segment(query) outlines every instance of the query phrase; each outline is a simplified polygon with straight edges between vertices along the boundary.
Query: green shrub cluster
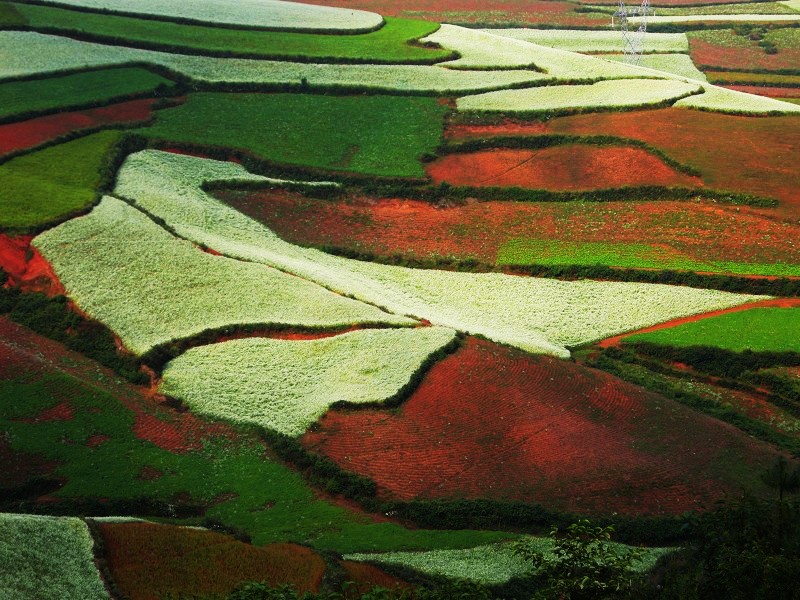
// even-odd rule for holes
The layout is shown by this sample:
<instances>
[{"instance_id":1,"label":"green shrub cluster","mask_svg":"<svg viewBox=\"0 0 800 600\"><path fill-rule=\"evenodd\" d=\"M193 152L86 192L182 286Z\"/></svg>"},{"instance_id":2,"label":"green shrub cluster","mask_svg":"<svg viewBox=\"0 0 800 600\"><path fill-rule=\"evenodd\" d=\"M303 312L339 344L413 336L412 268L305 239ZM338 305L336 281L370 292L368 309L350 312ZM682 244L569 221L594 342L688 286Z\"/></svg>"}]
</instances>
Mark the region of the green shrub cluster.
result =
<instances>
[{"instance_id":1,"label":"green shrub cluster","mask_svg":"<svg viewBox=\"0 0 800 600\"><path fill-rule=\"evenodd\" d=\"M148 377L139 370L139 362L132 356L123 355L118 352L114 336L107 328L98 322L87 319L69 309L67 297L61 296L49 298L43 294L21 294L17 289L0 288L0 313L7 313L11 319L41 335L65 344L68 348L81 353L112 369L131 382L142 384L148 383Z\"/></svg>"}]
</instances>

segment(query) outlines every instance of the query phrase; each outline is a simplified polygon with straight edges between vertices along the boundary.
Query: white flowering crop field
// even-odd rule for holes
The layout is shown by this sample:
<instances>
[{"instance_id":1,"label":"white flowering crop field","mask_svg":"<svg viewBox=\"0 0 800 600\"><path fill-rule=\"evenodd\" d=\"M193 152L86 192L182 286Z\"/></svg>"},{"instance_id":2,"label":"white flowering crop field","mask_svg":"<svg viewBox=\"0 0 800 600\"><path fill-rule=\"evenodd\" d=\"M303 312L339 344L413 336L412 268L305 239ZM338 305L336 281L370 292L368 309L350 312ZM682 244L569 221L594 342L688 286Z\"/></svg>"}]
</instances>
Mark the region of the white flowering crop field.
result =
<instances>
[{"instance_id":1,"label":"white flowering crop field","mask_svg":"<svg viewBox=\"0 0 800 600\"><path fill-rule=\"evenodd\" d=\"M389 314L369 305L336 295L311 282L301 280L266 266L238 261L205 253L189 242L174 237L136 209L115 198L107 197L90 214L67 222L38 236L35 245L51 263L71 296L82 309L115 331L131 351L141 355L158 345L196 335L204 331L234 325L301 326L315 328L343 327L358 324L411 324L409 319Z\"/></svg>"},{"instance_id":2,"label":"white flowering crop field","mask_svg":"<svg viewBox=\"0 0 800 600\"><path fill-rule=\"evenodd\" d=\"M378 403L395 395L408 383L430 355L452 342L456 332L445 328L424 327L411 329L367 329L316 340L242 339L193 348L167 365L160 389L161 393L178 398L196 412L217 418L259 425L292 436L299 435L324 414L330 405L339 402L351 404Z\"/></svg>"}]
</instances>

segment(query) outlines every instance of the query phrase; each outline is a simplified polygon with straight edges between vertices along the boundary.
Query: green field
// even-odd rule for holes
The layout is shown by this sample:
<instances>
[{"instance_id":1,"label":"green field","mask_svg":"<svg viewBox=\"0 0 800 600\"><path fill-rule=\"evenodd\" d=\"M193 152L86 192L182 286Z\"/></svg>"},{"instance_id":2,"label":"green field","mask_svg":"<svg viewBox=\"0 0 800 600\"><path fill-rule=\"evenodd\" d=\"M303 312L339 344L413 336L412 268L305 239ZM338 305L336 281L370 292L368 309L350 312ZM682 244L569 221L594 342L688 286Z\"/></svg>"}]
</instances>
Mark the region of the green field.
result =
<instances>
[{"instance_id":1,"label":"green field","mask_svg":"<svg viewBox=\"0 0 800 600\"><path fill-rule=\"evenodd\" d=\"M625 340L631 342L647 342L664 345L679 346L713 346L737 352L749 349L753 351L800 352L800 308L755 308L745 311L730 313L684 324L680 326L632 336Z\"/></svg>"},{"instance_id":2,"label":"green field","mask_svg":"<svg viewBox=\"0 0 800 600\"><path fill-rule=\"evenodd\" d=\"M12 159L0 166L0 229L25 230L36 228L58 221L87 208L96 200L98 187L102 181L105 162L122 135L119 131L106 131Z\"/></svg>"},{"instance_id":3,"label":"green field","mask_svg":"<svg viewBox=\"0 0 800 600\"><path fill-rule=\"evenodd\" d=\"M195 503L210 504L205 516L248 532L257 545L278 541L295 541L342 552L448 548L462 548L515 537L511 534L495 532L410 530L391 523L373 523L367 517L318 499L299 474L265 456L264 447L245 435L234 441L221 437L206 442L202 449L181 453L170 452L134 435L135 414L110 395L62 373L50 373L34 380L0 381L0 431L7 431L12 449L37 454L61 463L56 472L67 484L54 494L60 498L156 499L167 501L181 493ZM65 401L69 402L75 413L70 421L21 422ZM163 477L143 479L139 476L145 467L163 472ZM108 436L108 440L92 448L86 444L91 436Z\"/></svg>"},{"instance_id":4,"label":"green field","mask_svg":"<svg viewBox=\"0 0 800 600\"><path fill-rule=\"evenodd\" d=\"M446 59L452 52L412 45L408 43L438 30L438 24L417 20L386 18L386 24L373 33L341 35L241 30L208 26L179 24L172 22L83 12L35 5L13 4L18 14L26 20L28 26L34 29L82 34L128 42L133 46L157 49L183 49L199 53L221 53L227 56L247 56L264 58L334 60L357 62L403 63L430 63Z\"/></svg>"},{"instance_id":5,"label":"green field","mask_svg":"<svg viewBox=\"0 0 800 600\"><path fill-rule=\"evenodd\" d=\"M496 264L521 266L536 265L580 265L585 266L598 265L622 268L712 272L741 275L790 276L800 276L800 265L777 263L742 263L727 261L700 261L676 251L671 252L648 244L635 243L583 242L566 242L558 240L546 240L526 238L510 240L500 247L497 255Z\"/></svg>"},{"instance_id":6,"label":"green field","mask_svg":"<svg viewBox=\"0 0 800 600\"><path fill-rule=\"evenodd\" d=\"M706 75L710 83L726 85L732 84L772 86L800 87L800 76L796 75L790 75L766 73L757 73L730 71L707 71Z\"/></svg>"},{"instance_id":7,"label":"green field","mask_svg":"<svg viewBox=\"0 0 800 600\"><path fill-rule=\"evenodd\" d=\"M8 514L0 513L0 564L4 565L0 571L0 598L7 600L21 599L72 598L84 600L104 600L110 598L94 564L93 541L86 524L81 519Z\"/></svg>"},{"instance_id":8,"label":"green field","mask_svg":"<svg viewBox=\"0 0 800 600\"><path fill-rule=\"evenodd\" d=\"M9 120L15 115L51 112L106 103L113 99L118 99L148 94L154 92L158 87L172 85L171 81L142 68L117 68L84 72L38 80L11 82L0 85L0 121Z\"/></svg>"},{"instance_id":9,"label":"green field","mask_svg":"<svg viewBox=\"0 0 800 600\"><path fill-rule=\"evenodd\" d=\"M440 142L446 108L431 98L384 96L322 96L302 94L246 94L200 93L190 96L184 105L159 112L153 126L140 130L143 135L169 141L240 149L275 163L381 176L408 177L423 177L425 173L419 159L423 153L432 152Z\"/></svg>"}]
</instances>

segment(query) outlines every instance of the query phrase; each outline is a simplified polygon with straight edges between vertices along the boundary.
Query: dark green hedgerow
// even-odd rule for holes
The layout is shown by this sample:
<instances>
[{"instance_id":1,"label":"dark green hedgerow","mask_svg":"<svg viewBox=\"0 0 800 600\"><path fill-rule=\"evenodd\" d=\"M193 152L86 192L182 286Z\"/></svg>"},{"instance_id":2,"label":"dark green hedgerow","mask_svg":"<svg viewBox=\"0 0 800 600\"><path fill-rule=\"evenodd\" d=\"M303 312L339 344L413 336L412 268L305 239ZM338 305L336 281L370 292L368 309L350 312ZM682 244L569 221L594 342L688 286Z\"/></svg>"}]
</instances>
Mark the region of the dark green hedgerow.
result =
<instances>
[{"instance_id":1,"label":"dark green hedgerow","mask_svg":"<svg viewBox=\"0 0 800 600\"><path fill-rule=\"evenodd\" d=\"M632 351L613 347L605 349L586 364L591 367L600 369L622 379L650 390L730 424L750 435L800 457L800 440L793 436L781 433L766 423L749 417L732 409L681 388L673 383L668 375L663 375L643 366Z\"/></svg>"},{"instance_id":2,"label":"dark green hedgerow","mask_svg":"<svg viewBox=\"0 0 800 600\"><path fill-rule=\"evenodd\" d=\"M778 366L793 366L800 365L800 352L756 352L749 350L738 352L710 346L690 346L682 347L665 345L647 342L633 342L629 344L638 353L661 360L684 363L699 371L720 377L737 378L746 372Z\"/></svg>"},{"instance_id":3,"label":"dark green hedgerow","mask_svg":"<svg viewBox=\"0 0 800 600\"><path fill-rule=\"evenodd\" d=\"M0 313L6 313L11 319L41 335L65 344L68 348L81 353L112 369L130 381L141 384L147 383L148 379L139 369L139 363L134 357L120 354L117 349L115 338L108 328L98 322L84 318L69 308L67 298L63 296L49 298L43 294L21 294L18 290L0 287Z\"/></svg>"}]
</instances>

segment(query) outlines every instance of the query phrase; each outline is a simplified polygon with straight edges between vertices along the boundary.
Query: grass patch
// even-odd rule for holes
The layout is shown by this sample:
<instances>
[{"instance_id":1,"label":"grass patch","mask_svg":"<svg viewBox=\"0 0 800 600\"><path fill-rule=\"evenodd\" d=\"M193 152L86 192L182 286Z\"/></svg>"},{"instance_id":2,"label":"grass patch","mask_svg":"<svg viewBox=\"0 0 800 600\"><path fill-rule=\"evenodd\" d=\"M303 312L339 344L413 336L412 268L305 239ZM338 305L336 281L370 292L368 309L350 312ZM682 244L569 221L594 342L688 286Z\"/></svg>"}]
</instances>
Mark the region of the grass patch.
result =
<instances>
[{"instance_id":1,"label":"grass patch","mask_svg":"<svg viewBox=\"0 0 800 600\"><path fill-rule=\"evenodd\" d=\"M800 309L788 308L755 308L750 310L731 313L683 324L675 327L632 336L626 340L632 343L643 342L674 346L713 346L737 352L746 351L800 352Z\"/></svg>"},{"instance_id":2,"label":"grass patch","mask_svg":"<svg viewBox=\"0 0 800 600\"><path fill-rule=\"evenodd\" d=\"M58 112L84 107L110 103L114 101L152 94L171 85L171 81L142 68L119 68L84 72L38 80L10 82L0 85L0 122L14 120L43 113Z\"/></svg>"},{"instance_id":3,"label":"grass patch","mask_svg":"<svg viewBox=\"0 0 800 600\"><path fill-rule=\"evenodd\" d=\"M51 373L32 381L0 381L0 431L7 435L13 450L34 453L59 462L56 474L66 479L66 484L54 494L63 501L104 498L111 502L127 500L130 512L147 515L146 500L207 505L219 497L229 498L206 508L205 517L247 533L257 545L282 541L296 541L342 552L412 549L460 548L507 539L513 535L494 532L409 530L392 523L373 523L364 516L318 499L299 474L265 456L264 447L243 436L235 441L219 436L205 443L201 449L182 453L174 453L134 436L135 414L112 396L64 374ZM34 418L41 410L63 403L67 398L75 414L70 421L22 422L19 418ZM147 467L164 474L160 477L143 479L139 476ZM87 441L98 436L108 436L106 441L93 447ZM68 510L68 506L50 505L51 510Z\"/></svg>"},{"instance_id":4,"label":"grass patch","mask_svg":"<svg viewBox=\"0 0 800 600\"><path fill-rule=\"evenodd\" d=\"M106 131L15 158L0 166L0 229L25 230L39 227L64 219L89 207L96 199L98 190L104 179L107 161L122 134L115 131Z\"/></svg>"},{"instance_id":5,"label":"grass patch","mask_svg":"<svg viewBox=\"0 0 800 600\"><path fill-rule=\"evenodd\" d=\"M740 72L738 71L707 71L706 75L710 83L715 84L729 85L733 84L790 87L800 87L800 75L790 75L766 73Z\"/></svg>"},{"instance_id":6,"label":"grass patch","mask_svg":"<svg viewBox=\"0 0 800 600\"><path fill-rule=\"evenodd\" d=\"M391 63L431 63L441 61L453 55L448 51L409 43L432 33L438 28L438 24L417 20L386 18L386 24L373 33L340 35L233 29L210 26L182 24L167 21L101 14L25 4L12 5L26 20L30 28L43 31L76 33L96 41L113 41L127 45L159 50L181 50L193 53L301 60L322 60Z\"/></svg>"},{"instance_id":7,"label":"grass patch","mask_svg":"<svg viewBox=\"0 0 800 600\"><path fill-rule=\"evenodd\" d=\"M525 238L511 239L499 248L497 256L497 264L520 266L541 265L545 266L572 265L590 266L599 265L622 268L713 272L742 275L789 276L800 276L800 265L777 263L758 264L723 261L698 261L675 250L662 248L642 243L586 242L572 242Z\"/></svg>"},{"instance_id":8,"label":"grass patch","mask_svg":"<svg viewBox=\"0 0 800 600\"><path fill-rule=\"evenodd\" d=\"M380 176L423 177L425 173L420 161L421 155L434 151L440 140L446 108L433 99L390 96L321 96L302 94L246 94L201 93L190 96L184 105L159 112L155 124L140 131L147 137L177 142L234 148L250 152L261 158L277 163Z\"/></svg>"}]
</instances>

